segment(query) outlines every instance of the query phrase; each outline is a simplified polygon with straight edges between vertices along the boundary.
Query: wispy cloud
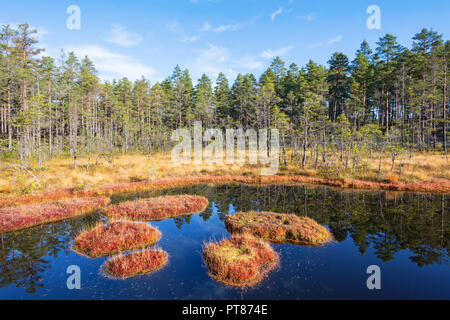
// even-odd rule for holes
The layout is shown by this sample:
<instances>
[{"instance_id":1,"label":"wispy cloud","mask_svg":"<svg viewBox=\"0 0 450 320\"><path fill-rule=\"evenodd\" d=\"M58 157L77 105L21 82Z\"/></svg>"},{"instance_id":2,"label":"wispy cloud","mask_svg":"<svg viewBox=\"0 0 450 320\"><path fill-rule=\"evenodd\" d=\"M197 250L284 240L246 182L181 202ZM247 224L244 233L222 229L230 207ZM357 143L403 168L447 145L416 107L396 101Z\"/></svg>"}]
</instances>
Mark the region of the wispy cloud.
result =
<instances>
[{"instance_id":1,"label":"wispy cloud","mask_svg":"<svg viewBox=\"0 0 450 320\"><path fill-rule=\"evenodd\" d=\"M234 62L232 65L234 68L251 70L255 70L262 69L264 66L264 62L260 61L254 57L250 56L243 56L245 57L239 59L239 61Z\"/></svg>"},{"instance_id":2,"label":"wispy cloud","mask_svg":"<svg viewBox=\"0 0 450 320\"><path fill-rule=\"evenodd\" d=\"M320 42L314 43L308 46L310 49L320 47L337 43L341 41L342 41L343 37L342 35L339 35L335 37L330 39L326 42Z\"/></svg>"},{"instance_id":3,"label":"wispy cloud","mask_svg":"<svg viewBox=\"0 0 450 320\"><path fill-rule=\"evenodd\" d=\"M273 50L271 49L267 49L262 52L260 56L263 58L268 60L273 58L277 56L282 56L286 55L289 51L293 49L293 46L291 45L284 47Z\"/></svg>"},{"instance_id":4,"label":"wispy cloud","mask_svg":"<svg viewBox=\"0 0 450 320\"><path fill-rule=\"evenodd\" d=\"M271 15L271 19L272 21L276 18L275 17L281 14L283 10L283 7L281 7Z\"/></svg>"},{"instance_id":5,"label":"wispy cloud","mask_svg":"<svg viewBox=\"0 0 450 320\"><path fill-rule=\"evenodd\" d=\"M328 44L331 44L339 42L343 39L342 35L338 35L337 37L333 38L328 41Z\"/></svg>"},{"instance_id":6,"label":"wispy cloud","mask_svg":"<svg viewBox=\"0 0 450 320\"><path fill-rule=\"evenodd\" d=\"M193 42L199 39L203 33L207 32L208 31L212 29L211 25L207 22L205 22L196 35L189 35L182 27L178 21L173 21L173 22L167 25L169 31L176 34L181 37L180 41L186 43Z\"/></svg>"},{"instance_id":7,"label":"wispy cloud","mask_svg":"<svg viewBox=\"0 0 450 320\"><path fill-rule=\"evenodd\" d=\"M205 32L210 30L211 29L211 25L207 22L205 22L203 26L200 30L200 32Z\"/></svg>"},{"instance_id":8,"label":"wispy cloud","mask_svg":"<svg viewBox=\"0 0 450 320\"><path fill-rule=\"evenodd\" d=\"M103 80L109 80L127 77L131 80L135 80L144 76L152 80L156 73L153 68L140 62L133 57L113 52L99 45L79 45L81 46L68 47L64 49L65 52L69 52L73 51L80 59L87 56L94 62L95 66L99 72L100 76Z\"/></svg>"},{"instance_id":9,"label":"wispy cloud","mask_svg":"<svg viewBox=\"0 0 450 320\"><path fill-rule=\"evenodd\" d=\"M207 48L199 50L197 50L197 55L194 60L189 63L189 68L192 72L193 77L200 77L204 73L211 77L213 79L217 78L218 74L222 72L229 78L236 77L236 72L229 66L232 64L230 60L231 58L230 52L228 48L217 46L209 43Z\"/></svg>"},{"instance_id":10,"label":"wispy cloud","mask_svg":"<svg viewBox=\"0 0 450 320\"><path fill-rule=\"evenodd\" d=\"M309 21L307 22L313 21L317 19L317 14L315 13L308 13L310 14L302 15L299 17L303 20Z\"/></svg>"},{"instance_id":11,"label":"wispy cloud","mask_svg":"<svg viewBox=\"0 0 450 320\"><path fill-rule=\"evenodd\" d=\"M142 41L142 37L139 34L132 32L127 31L126 28L121 25L117 24L111 27L109 38L103 39L107 42L115 44L121 46L125 47L129 47L137 45Z\"/></svg>"},{"instance_id":12,"label":"wispy cloud","mask_svg":"<svg viewBox=\"0 0 450 320\"><path fill-rule=\"evenodd\" d=\"M221 32L232 31L236 31L242 29L243 25L242 23L238 23L236 24L222 25L213 29L214 32Z\"/></svg>"}]
</instances>

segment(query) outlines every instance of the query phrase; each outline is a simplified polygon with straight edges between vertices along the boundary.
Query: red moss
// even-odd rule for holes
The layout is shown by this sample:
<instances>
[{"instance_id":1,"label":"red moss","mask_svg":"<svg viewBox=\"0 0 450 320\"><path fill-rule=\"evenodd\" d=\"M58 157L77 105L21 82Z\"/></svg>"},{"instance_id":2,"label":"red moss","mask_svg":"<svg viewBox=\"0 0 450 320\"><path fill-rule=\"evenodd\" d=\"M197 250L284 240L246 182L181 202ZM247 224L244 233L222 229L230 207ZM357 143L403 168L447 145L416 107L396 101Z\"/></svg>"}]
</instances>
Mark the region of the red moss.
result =
<instances>
[{"instance_id":1,"label":"red moss","mask_svg":"<svg viewBox=\"0 0 450 320\"><path fill-rule=\"evenodd\" d=\"M446 180L420 182L407 184L398 182L392 182L390 183L340 179L336 180L316 177L302 176L293 176L285 175L250 177L246 176L230 175L214 176L206 175L204 176L198 176L178 178L170 178L147 181L135 182L107 185L93 190L85 191L77 191L73 188L68 188L54 191L19 197L13 196L0 198L0 207L31 203L35 203L52 201L63 198L74 197L84 197L125 193L131 193L151 191L170 188L183 187L204 183L225 184L231 183L248 184L310 184L323 185L353 189L375 189L397 191L420 192L445 193L450 193L450 181Z\"/></svg>"},{"instance_id":2,"label":"red moss","mask_svg":"<svg viewBox=\"0 0 450 320\"><path fill-rule=\"evenodd\" d=\"M224 240L218 243L209 243L204 247L203 255L211 276L221 282L235 286L250 286L259 282L272 270L279 264L279 255L272 249L270 245L249 235L235 235L229 240Z\"/></svg>"},{"instance_id":3,"label":"red moss","mask_svg":"<svg viewBox=\"0 0 450 320\"><path fill-rule=\"evenodd\" d=\"M115 277L122 278L127 278L135 276L154 272L164 267L168 262L168 254L164 251L160 249L156 249L152 250L145 250L125 255L121 254L110 259L105 263L104 268L105 272Z\"/></svg>"},{"instance_id":4,"label":"red moss","mask_svg":"<svg viewBox=\"0 0 450 320\"><path fill-rule=\"evenodd\" d=\"M176 195L174 196L167 196L123 202L109 207L105 209L105 212L108 216L116 218L125 218L144 221L153 221L176 217L182 215L187 215L199 212L204 211L208 205L208 200L205 198L200 196L184 195Z\"/></svg>"},{"instance_id":5,"label":"red moss","mask_svg":"<svg viewBox=\"0 0 450 320\"><path fill-rule=\"evenodd\" d=\"M274 242L285 242L308 245L321 245L332 240L332 235L326 228L318 224L313 219L306 217L299 217L293 214L280 214L269 212L259 212L252 211L248 212L239 212L233 215L227 216L225 223L228 230L232 233L249 233L255 236Z\"/></svg>"},{"instance_id":6,"label":"red moss","mask_svg":"<svg viewBox=\"0 0 450 320\"><path fill-rule=\"evenodd\" d=\"M106 197L94 197L92 198L79 198L63 199L52 202L46 203L23 205L14 207L0 208L0 233L15 231L39 225L63 220L90 213L103 207L110 203L110 199Z\"/></svg>"},{"instance_id":7,"label":"red moss","mask_svg":"<svg viewBox=\"0 0 450 320\"><path fill-rule=\"evenodd\" d=\"M125 221L116 221L108 225L100 224L89 231L84 231L75 238L73 249L78 252L92 257L107 256L129 250L148 247L154 245L161 237L161 233L155 228L145 223L141 223Z\"/></svg>"}]
</instances>

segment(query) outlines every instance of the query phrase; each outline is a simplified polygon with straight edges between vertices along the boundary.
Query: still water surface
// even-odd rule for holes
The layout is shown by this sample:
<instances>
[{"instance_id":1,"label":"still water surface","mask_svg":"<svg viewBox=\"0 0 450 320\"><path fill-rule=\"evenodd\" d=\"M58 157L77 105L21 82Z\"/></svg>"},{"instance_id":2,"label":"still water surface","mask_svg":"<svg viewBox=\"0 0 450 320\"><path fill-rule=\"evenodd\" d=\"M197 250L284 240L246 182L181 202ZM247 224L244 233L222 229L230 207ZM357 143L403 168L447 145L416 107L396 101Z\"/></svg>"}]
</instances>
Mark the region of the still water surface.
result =
<instances>
[{"instance_id":1,"label":"still water surface","mask_svg":"<svg viewBox=\"0 0 450 320\"><path fill-rule=\"evenodd\" d=\"M91 259L77 254L71 250L74 236L81 230L107 219L99 213L54 224L36 227L22 232L0 235L0 299L345 299L349 298L370 299L406 299L427 298L450 299L450 268L449 264L450 226L448 218L448 205L450 196L370 191L357 192L332 189L325 187L285 186L249 186L231 185L221 186L202 185L194 187L175 189L150 193L112 197L113 203L164 194L194 194L206 196L210 202L209 208L204 212L190 216L150 223L161 230L163 236L158 245L170 254L169 264L157 273L123 280L115 280L104 277L100 270L106 258ZM225 215L250 209L298 214L311 217L331 230L335 239L333 243L313 248L288 244L273 244L274 249L281 255L281 265L257 286L244 290L226 286L209 277L202 258L202 245L209 240L220 240L230 236L224 225ZM381 290L368 290L366 286L367 275L366 270L369 265L378 265L381 269ZM81 268L81 290L69 290L66 285L67 269L72 264Z\"/></svg>"}]
</instances>

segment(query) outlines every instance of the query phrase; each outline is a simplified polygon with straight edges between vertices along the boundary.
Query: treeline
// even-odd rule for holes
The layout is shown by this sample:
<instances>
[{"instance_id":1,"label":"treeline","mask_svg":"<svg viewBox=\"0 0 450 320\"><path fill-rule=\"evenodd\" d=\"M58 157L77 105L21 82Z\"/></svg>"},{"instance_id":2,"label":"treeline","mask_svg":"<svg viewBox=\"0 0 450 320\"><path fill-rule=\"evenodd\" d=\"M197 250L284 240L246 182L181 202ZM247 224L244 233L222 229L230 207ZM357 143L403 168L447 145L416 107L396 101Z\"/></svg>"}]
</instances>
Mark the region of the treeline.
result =
<instances>
[{"instance_id":1,"label":"treeline","mask_svg":"<svg viewBox=\"0 0 450 320\"><path fill-rule=\"evenodd\" d=\"M293 64L288 66L278 57L273 60L270 66L258 79L252 74L239 74L232 84L221 72L215 82L203 74L194 87L189 71L177 66L172 75L159 83L152 84L144 78L132 82L126 78L103 83L99 79L94 65L88 57L80 60L72 53L62 53L58 61L42 55L34 31L25 23L15 29L3 25L0 34L0 130L2 156L18 157L25 166L31 159L37 159L40 167L43 160L70 154L76 167L77 157L100 153L129 152L151 152L168 149L172 146L170 135L173 129L191 126L195 120L203 120L203 127L241 128L279 128L283 149L292 148L294 157L304 166L309 160L316 166L327 165L333 157L357 170L361 154L375 151L382 154L389 151L393 158L405 150L447 150L448 122L448 62L450 44L436 31L424 29L415 35L411 49L400 46L395 36L388 34L381 38L373 51L365 40L356 52L354 60L339 52L334 53L325 67L311 60L303 67Z\"/></svg>"}]
</instances>

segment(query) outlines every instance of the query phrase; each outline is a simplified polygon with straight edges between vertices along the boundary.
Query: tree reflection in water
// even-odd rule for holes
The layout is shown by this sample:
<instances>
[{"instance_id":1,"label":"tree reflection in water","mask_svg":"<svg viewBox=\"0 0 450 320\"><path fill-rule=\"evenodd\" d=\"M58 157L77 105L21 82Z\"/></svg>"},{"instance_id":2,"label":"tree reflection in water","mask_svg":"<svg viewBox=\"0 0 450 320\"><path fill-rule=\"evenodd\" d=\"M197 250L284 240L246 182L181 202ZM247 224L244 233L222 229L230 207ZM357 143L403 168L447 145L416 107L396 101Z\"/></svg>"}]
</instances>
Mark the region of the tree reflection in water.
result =
<instances>
[{"instance_id":1,"label":"tree reflection in water","mask_svg":"<svg viewBox=\"0 0 450 320\"><path fill-rule=\"evenodd\" d=\"M207 197L210 202L210 207L199 215L206 223L217 212L218 218L223 222L226 216L236 210L261 210L296 214L313 218L320 224L328 225L338 243L350 238L363 256L371 246L377 257L386 262L394 259L399 251L407 249L411 254L410 261L420 267L433 264L448 264L450 225L445 214L448 209L449 195L397 193L378 191L353 191L332 189L325 187L285 186L201 185L196 187L174 189L144 194L120 196L113 197L113 203L143 197L155 196L165 194L195 194ZM41 226L20 232L0 235L0 288L12 285L24 288L27 293L34 293L38 289L43 287L42 273L51 268L52 260L63 254L68 254L71 242L76 234L82 229L95 224L104 217L98 213L87 216L49 225ZM191 222L192 215L173 219L177 228L183 233L183 227Z\"/></svg>"},{"instance_id":2,"label":"tree reflection in water","mask_svg":"<svg viewBox=\"0 0 450 320\"><path fill-rule=\"evenodd\" d=\"M61 252L69 253L70 247L70 243L76 234L86 227L95 225L101 218L101 214L98 213L53 224L39 226L16 233L0 234L0 288L14 284L18 287L23 287L27 293L35 293L38 288L43 288L42 278L41 274L45 271L51 268L51 261L57 258Z\"/></svg>"}]
</instances>

